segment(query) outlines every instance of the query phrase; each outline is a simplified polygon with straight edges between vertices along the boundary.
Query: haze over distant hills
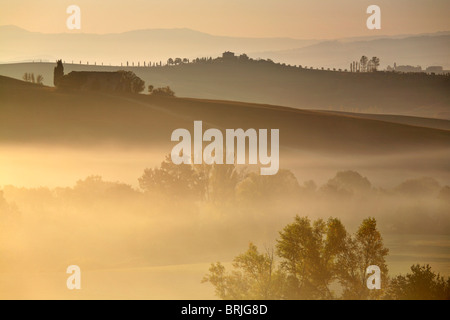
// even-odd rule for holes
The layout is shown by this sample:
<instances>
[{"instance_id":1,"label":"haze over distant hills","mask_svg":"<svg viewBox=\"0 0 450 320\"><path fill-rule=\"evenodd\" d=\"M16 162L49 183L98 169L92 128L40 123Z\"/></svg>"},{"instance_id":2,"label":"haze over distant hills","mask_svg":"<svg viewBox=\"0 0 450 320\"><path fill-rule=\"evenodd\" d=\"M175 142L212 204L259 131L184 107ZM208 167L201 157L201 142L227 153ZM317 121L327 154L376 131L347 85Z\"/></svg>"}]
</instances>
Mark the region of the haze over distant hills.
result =
<instances>
[{"instance_id":1,"label":"haze over distant hills","mask_svg":"<svg viewBox=\"0 0 450 320\"><path fill-rule=\"evenodd\" d=\"M300 64L317 67L348 69L351 59L358 60L362 55L366 55L370 57L375 56L381 58L381 67L384 68L388 65L393 66L394 62L401 65L410 65L415 66L420 65L424 68L434 65L443 66L446 70L450 69L450 34L441 33L437 35L412 36L404 38L381 38L370 40L344 41L327 41L301 48L287 50L262 52L256 54L256 55L291 64Z\"/></svg>"},{"instance_id":2,"label":"haze over distant hills","mask_svg":"<svg viewBox=\"0 0 450 320\"><path fill-rule=\"evenodd\" d=\"M0 26L0 40L2 44L0 51L0 63L37 60L55 61L58 57L68 61L113 64L142 61L165 62L169 57L194 58L199 57L218 56L223 52L229 50L239 53L245 53L254 58L268 58L281 62L318 67L348 68L350 62L363 55L380 57L382 69L392 63L428 66L433 65L441 65L450 70L450 58L448 53L450 48L450 32L440 32L432 34L365 37L358 37L334 40L278 38L243 38L217 36L188 29L150 29L111 34L96 34L74 33L47 34L27 31L15 26Z\"/></svg>"},{"instance_id":3,"label":"haze over distant hills","mask_svg":"<svg viewBox=\"0 0 450 320\"><path fill-rule=\"evenodd\" d=\"M188 29L156 29L138 30L113 34L93 34L75 33L47 34L35 32L30 32L14 26L0 26L0 38L2 45L0 52L0 62L7 62L42 59L52 61L58 58L62 58L66 60L83 61L112 63L119 64L127 61L139 61L166 62L169 57L176 56L191 58L211 56L217 56L227 50L233 50L241 52L248 52L274 50L283 50L302 47L310 44L317 43L317 40L301 40L286 38L237 38L212 35Z\"/></svg>"},{"instance_id":4,"label":"haze over distant hills","mask_svg":"<svg viewBox=\"0 0 450 320\"><path fill-rule=\"evenodd\" d=\"M252 57L271 58L277 62L284 62L306 66L333 66L347 68L349 63L364 54L370 57L377 56L386 63L421 64L425 67L434 64L449 66L450 36L448 32L416 36L410 35L388 37L350 38L333 41L303 40L284 38L243 38L219 37L187 29L162 29L133 31L117 34L46 34L31 32L12 26L0 27L0 39L3 45L0 49L0 61L35 59L63 59L66 74L72 71L108 71L127 70L132 71L149 85L157 87L169 86L181 97L227 100L289 106L294 108L414 116L432 118L450 119L448 90L450 82L447 77L428 76L424 74L397 74L380 72L373 74L313 70L290 67L264 61L240 60L224 63L220 60L200 63L192 63L151 68L143 67L143 63L165 61L165 57L218 57L224 51L247 52ZM44 76L44 84L53 86L53 70L55 63L0 64L0 74L19 79L26 73ZM108 61L117 64L110 67ZM261 54L250 54L259 50Z\"/></svg>"}]
</instances>

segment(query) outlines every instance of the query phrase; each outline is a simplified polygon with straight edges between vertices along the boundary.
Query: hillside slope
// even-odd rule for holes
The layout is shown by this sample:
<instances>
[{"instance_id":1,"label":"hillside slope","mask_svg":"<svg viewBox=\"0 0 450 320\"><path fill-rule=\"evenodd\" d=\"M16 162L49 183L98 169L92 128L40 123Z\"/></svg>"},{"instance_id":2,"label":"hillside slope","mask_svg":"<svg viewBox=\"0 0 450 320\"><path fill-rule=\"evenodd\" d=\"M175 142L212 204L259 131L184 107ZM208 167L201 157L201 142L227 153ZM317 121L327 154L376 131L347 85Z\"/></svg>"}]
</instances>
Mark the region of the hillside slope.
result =
<instances>
[{"instance_id":1,"label":"hillside slope","mask_svg":"<svg viewBox=\"0 0 450 320\"><path fill-rule=\"evenodd\" d=\"M381 121L397 123L415 126L432 128L446 130L450 130L450 120L431 118L426 118L409 116L378 114L355 113L332 111L323 111L335 114L348 115L354 117L358 117L368 119L380 120Z\"/></svg>"},{"instance_id":2,"label":"hillside slope","mask_svg":"<svg viewBox=\"0 0 450 320\"><path fill-rule=\"evenodd\" d=\"M450 147L450 131L419 127L340 114L237 102L205 100L182 98L158 98L146 95L119 96L102 93L63 93L51 88L34 85L0 76L0 94L2 98L0 109L0 144L21 143L40 143L74 145L92 145L109 143L123 145L154 146L171 146L170 136L172 131L178 128L185 128L192 130L194 120L203 120L205 127L230 128L280 128L280 143L283 148L341 154L377 154L405 150L424 150Z\"/></svg>"},{"instance_id":3,"label":"hillside slope","mask_svg":"<svg viewBox=\"0 0 450 320\"><path fill-rule=\"evenodd\" d=\"M392 114L434 118L450 119L450 77L421 74L365 73L353 73L303 69L256 61L243 63L222 63L218 61L211 63L201 63L164 67L110 67L64 64L66 74L72 71L113 71L122 69L133 71L147 83L156 87L169 85L179 96L185 97L240 101L264 104L282 105L302 109L314 109L365 113ZM44 84L53 85L53 63L30 63L22 64L0 65L0 74L21 79L25 71L44 75Z\"/></svg>"}]
</instances>

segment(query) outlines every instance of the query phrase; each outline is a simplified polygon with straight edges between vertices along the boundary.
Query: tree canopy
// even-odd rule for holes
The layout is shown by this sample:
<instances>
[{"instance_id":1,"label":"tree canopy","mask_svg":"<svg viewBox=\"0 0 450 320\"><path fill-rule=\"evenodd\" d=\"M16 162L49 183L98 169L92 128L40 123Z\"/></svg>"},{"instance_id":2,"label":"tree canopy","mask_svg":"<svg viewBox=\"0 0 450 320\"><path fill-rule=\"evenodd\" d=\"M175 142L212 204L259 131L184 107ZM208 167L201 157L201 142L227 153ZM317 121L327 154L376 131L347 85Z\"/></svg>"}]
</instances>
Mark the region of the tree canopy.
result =
<instances>
[{"instance_id":1,"label":"tree canopy","mask_svg":"<svg viewBox=\"0 0 450 320\"><path fill-rule=\"evenodd\" d=\"M225 267L219 262L211 265L209 272L204 278L202 282L209 282L215 287L217 295L223 299L332 299L339 298L332 288L340 284L342 291L340 298L349 299L359 299L380 298L385 291L381 290L372 291L367 288L366 283L368 276L366 272L368 266L375 265L379 266L381 270L383 283L387 283L387 269L385 258L388 253L388 249L384 247L382 237L376 226L376 220L372 218L364 219L355 235L349 234L339 219L335 218L330 218L326 221L319 219L312 221L307 217L296 216L293 223L289 224L281 231L276 247L276 253L280 259L277 264L272 251L268 250L264 253L260 253L255 245L250 243L248 250L234 259L232 264L233 270L227 273Z\"/></svg>"}]
</instances>

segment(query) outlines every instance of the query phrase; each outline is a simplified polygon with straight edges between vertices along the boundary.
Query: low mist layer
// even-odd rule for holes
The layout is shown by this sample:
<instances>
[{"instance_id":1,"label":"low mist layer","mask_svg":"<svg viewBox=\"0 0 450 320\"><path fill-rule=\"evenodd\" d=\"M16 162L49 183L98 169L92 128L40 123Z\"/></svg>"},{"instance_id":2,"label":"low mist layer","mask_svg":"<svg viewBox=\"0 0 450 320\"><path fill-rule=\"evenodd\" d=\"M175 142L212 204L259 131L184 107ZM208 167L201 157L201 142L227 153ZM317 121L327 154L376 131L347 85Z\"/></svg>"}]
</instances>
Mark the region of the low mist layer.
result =
<instances>
[{"instance_id":1,"label":"low mist layer","mask_svg":"<svg viewBox=\"0 0 450 320\"><path fill-rule=\"evenodd\" d=\"M290 171L284 169L274 176L262 176L245 168L237 168L233 165L215 166L176 166L166 159L161 165L143 171L138 180L139 188L119 182L104 181L100 176L91 176L79 181L72 187L38 188L26 188L7 185L2 188L0 200L0 223L2 231L0 272L3 284L10 275L29 277L42 285L55 282L68 265L77 264L91 277L97 277L82 293L83 297L156 297L160 287L181 287L185 298L192 298L187 283L196 283L207 270L208 261L230 261L234 254L243 250L249 241L268 246L274 245L278 232L298 214L312 218L339 217L349 230L355 230L362 219L371 216L377 219L381 232L387 235L387 246L393 245L393 260L387 259L394 270L407 271L407 264L426 262L443 274L450 274L450 254L448 247L450 224L450 188L431 178L408 179L390 188L380 188L356 171L340 171L321 185L311 180L301 181ZM3 292L1 296L38 297L46 292L29 288L26 282L15 288L16 293ZM135 287L139 275L157 282L127 296L125 291ZM211 288L205 284L200 287L199 298L212 297ZM102 278L122 271L122 284ZM106 292L109 285L119 290L114 296ZM57 288L46 293L52 297L62 290ZM155 274L160 274L164 280L155 280ZM177 282L180 277L185 280Z\"/></svg>"}]
</instances>

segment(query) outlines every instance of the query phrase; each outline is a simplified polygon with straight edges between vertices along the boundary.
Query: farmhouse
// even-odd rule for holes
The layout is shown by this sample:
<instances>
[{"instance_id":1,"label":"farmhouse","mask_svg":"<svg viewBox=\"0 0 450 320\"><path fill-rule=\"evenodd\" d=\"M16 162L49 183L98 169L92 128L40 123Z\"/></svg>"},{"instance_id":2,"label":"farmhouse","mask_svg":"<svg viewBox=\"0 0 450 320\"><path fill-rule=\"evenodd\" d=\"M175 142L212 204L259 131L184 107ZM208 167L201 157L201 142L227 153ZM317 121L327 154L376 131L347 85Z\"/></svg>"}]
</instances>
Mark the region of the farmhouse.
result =
<instances>
[{"instance_id":1,"label":"farmhouse","mask_svg":"<svg viewBox=\"0 0 450 320\"><path fill-rule=\"evenodd\" d=\"M64 68L60 59L54 69L54 85L59 88L68 90L85 91L98 91L113 92L138 93L144 90L145 86L145 82L135 75L133 72L129 71L102 72L82 71L73 71L66 75L64 75Z\"/></svg>"},{"instance_id":2,"label":"farmhouse","mask_svg":"<svg viewBox=\"0 0 450 320\"><path fill-rule=\"evenodd\" d=\"M227 51L222 54L222 59L225 60L234 60L236 58L235 53L228 51Z\"/></svg>"}]
</instances>

